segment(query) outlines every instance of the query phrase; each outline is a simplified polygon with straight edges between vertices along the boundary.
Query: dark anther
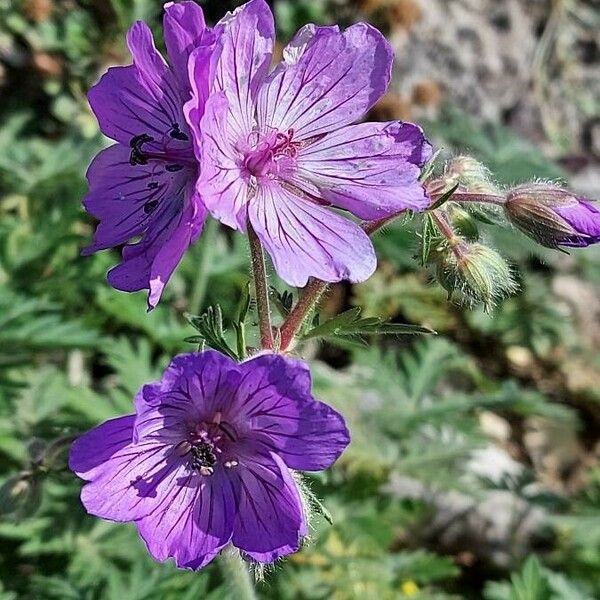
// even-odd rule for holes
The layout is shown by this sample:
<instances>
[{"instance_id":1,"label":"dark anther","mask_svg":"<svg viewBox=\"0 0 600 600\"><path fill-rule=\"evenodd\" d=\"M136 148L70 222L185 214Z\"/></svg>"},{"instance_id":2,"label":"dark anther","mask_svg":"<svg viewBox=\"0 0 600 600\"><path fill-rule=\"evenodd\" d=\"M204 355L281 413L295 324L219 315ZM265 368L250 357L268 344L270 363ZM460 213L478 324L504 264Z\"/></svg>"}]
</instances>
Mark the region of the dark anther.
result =
<instances>
[{"instance_id":1,"label":"dark anther","mask_svg":"<svg viewBox=\"0 0 600 600\"><path fill-rule=\"evenodd\" d=\"M153 138L147 134L141 134L133 137L130 141L130 147L132 148L130 156L129 161L131 165L144 165L148 163L148 157L144 153L142 149L142 145L146 143L152 142L154 138Z\"/></svg>"},{"instance_id":2,"label":"dark anther","mask_svg":"<svg viewBox=\"0 0 600 600\"><path fill-rule=\"evenodd\" d=\"M148 162L148 158L143 152L136 148L132 148L130 155L129 162L132 165L146 165Z\"/></svg>"},{"instance_id":3,"label":"dark anther","mask_svg":"<svg viewBox=\"0 0 600 600\"><path fill-rule=\"evenodd\" d=\"M145 214L149 214L153 212L156 208L158 205L158 200L148 200L144 205L143 209Z\"/></svg>"},{"instance_id":4,"label":"dark anther","mask_svg":"<svg viewBox=\"0 0 600 600\"><path fill-rule=\"evenodd\" d=\"M130 147L139 150L144 143L148 143L154 141L154 138L145 133L132 137L130 141Z\"/></svg>"},{"instance_id":5,"label":"dark anther","mask_svg":"<svg viewBox=\"0 0 600 600\"><path fill-rule=\"evenodd\" d=\"M191 463L193 468L199 470L202 468L211 467L216 463L216 457L213 451L212 446L204 442L200 442L193 445L190 450L192 457L192 461Z\"/></svg>"},{"instance_id":6,"label":"dark anther","mask_svg":"<svg viewBox=\"0 0 600 600\"><path fill-rule=\"evenodd\" d=\"M187 135L183 132L180 129L180 127L178 123L174 123L172 124L172 128L169 133L169 135L173 138L182 141L188 141L189 139Z\"/></svg>"},{"instance_id":7,"label":"dark anther","mask_svg":"<svg viewBox=\"0 0 600 600\"><path fill-rule=\"evenodd\" d=\"M169 172L176 172L181 170L182 168L183 170L183 165L177 164L172 164L168 165L164 168Z\"/></svg>"},{"instance_id":8,"label":"dark anther","mask_svg":"<svg viewBox=\"0 0 600 600\"><path fill-rule=\"evenodd\" d=\"M158 189L159 185L159 183L155 181L148 183L147 188L151 190L153 190Z\"/></svg>"}]
</instances>

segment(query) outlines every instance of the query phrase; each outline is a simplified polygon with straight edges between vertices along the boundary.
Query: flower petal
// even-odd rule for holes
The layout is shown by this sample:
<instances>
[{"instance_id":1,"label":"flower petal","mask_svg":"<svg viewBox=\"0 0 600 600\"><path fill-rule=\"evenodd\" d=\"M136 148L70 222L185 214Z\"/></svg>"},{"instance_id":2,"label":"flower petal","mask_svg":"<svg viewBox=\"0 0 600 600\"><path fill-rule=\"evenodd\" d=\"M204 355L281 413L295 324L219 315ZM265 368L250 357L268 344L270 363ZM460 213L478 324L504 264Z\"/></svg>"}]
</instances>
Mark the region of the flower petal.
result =
<instances>
[{"instance_id":1,"label":"flower petal","mask_svg":"<svg viewBox=\"0 0 600 600\"><path fill-rule=\"evenodd\" d=\"M134 437L136 441L153 437L163 427L172 423L183 414L198 421L212 421L216 413L226 411L234 396L239 376L237 365L233 360L214 350L207 350L200 353L183 354L174 358L168 366L159 382L143 386L135 400L136 411L138 415L135 425Z\"/></svg>"},{"instance_id":2,"label":"flower petal","mask_svg":"<svg viewBox=\"0 0 600 600\"><path fill-rule=\"evenodd\" d=\"M265 179L258 188L255 196L248 205L248 214L253 227L270 255L278 275L289 285L303 287L311 276L330 282L345 280L356 282L367 280L376 268L376 258L371 241L358 225L316 204L310 200L302 198L280 185Z\"/></svg>"},{"instance_id":3,"label":"flower petal","mask_svg":"<svg viewBox=\"0 0 600 600\"><path fill-rule=\"evenodd\" d=\"M74 442L71 448L69 464L71 469L83 479L90 481L83 488L81 494L82 502L89 513L102 518L114 521L130 521L138 519L152 511L180 476L182 463L181 458L171 453L169 447L152 440L136 444L132 443L134 415L109 420L88 432Z\"/></svg>"},{"instance_id":4,"label":"flower petal","mask_svg":"<svg viewBox=\"0 0 600 600\"><path fill-rule=\"evenodd\" d=\"M200 124L201 134L201 163L200 176L197 183L197 189L201 191L204 203L212 216L231 227L245 232L247 217L247 205L249 190L248 176L240 167L241 157L235 148L236 134L227 124L232 116L225 94L221 92L211 95L206 104L204 116Z\"/></svg>"},{"instance_id":5,"label":"flower petal","mask_svg":"<svg viewBox=\"0 0 600 600\"><path fill-rule=\"evenodd\" d=\"M178 567L198 569L206 565L231 539L236 509L236 497L230 482L222 469L217 469L211 477L201 477L198 473L191 472L181 477L152 513L137 521L136 525L151 554L156 560L163 561L173 556Z\"/></svg>"},{"instance_id":6,"label":"flower petal","mask_svg":"<svg viewBox=\"0 0 600 600\"><path fill-rule=\"evenodd\" d=\"M207 38L212 38L213 36L206 26L202 9L196 2L191 1L169 2L164 5L164 12L163 26L165 43L171 64L181 90L189 89L188 68L188 60L191 53L195 48L205 43Z\"/></svg>"},{"instance_id":7,"label":"flower petal","mask_svg":"<svg viewBox=\"0 0 600 600\"><path fill-rule=\"evenodd\" d=\"M570 224L575 230L581 234L581 237L574 236L570 239L561 241L560 245L575 247L584 247L600 241L600 212L596 206L589 201L580 199L571 206L559 207L555 207L553 210Z\"/></svg>"},{"instance_id":8,"label":"flower petal","mask_svg":"<svg viewBox=\"0 0 600 600\"><path fill-rule=\"evenodd\" d=\"M151 32L145 23L137 22L129 29L128 42L135 63L129 66L111 68L88 93L89 102L98 120L102 132L114 140L127 145L137 136L145 134L155 139L160 139L169 133L175 123L182 127L186 127L182 111L182 102L174 75L155 47Z\"/></svg>"},{"instance_id":9,"label":"flower petal","mask_svg":"<svg viewBox=\"0 0 600 600\"><path fill-rule=\"evenodd\" d=\"M123 244L133 237L143 233L143 241L123 247L123 263L110 271L108 278L114 288L126 291L134 291L150 288L149 307L153 308L157 304L163 289L186 249L200 234L206 215L206 211L199 198L193 191L196 170L185 168L176 172L170 171L166 163L153 159L142 165L130 165L129 160L129 149L119 145L115 145L104 150L93 160L87 175L91 189L84 200L86 210L100 220L95 235L94 243L82 252L86 254Z\"/></svg>"},{"instance_id":10,"label":"flower petal","mask_svg":"<svg viewBox=\"0 0 600 600\"><path fill-rule=\"evenodd\" d=\"M306 189L331 204L347 210L358 217L371 220L382 218L406 209L421 210L430 203L419 180L420 169L431 156L431 145L425 140L422 130L417 126L409 123L391 122L387 123L365 123L345 127L327 135L304 148L298 154L297 171L293 172L291 180L301 187L306 187L306 182L315 186L316 190Z\"/></svg>"},{"instance_id":11,"label":"flower petal","mask_svg":"<svg viewBox=\"0 0 600 600\"><path fill-rule=\"evenodd\" d=\"M85 255L122 244L151 227L152 223L160 219L172 204L182 205L183 190L188 180L194 178L193 170L184 169L176 172L167 170L164 161L150 160L145 164L130 165L130 149L120 145L114 145L103 150L94 158L86 174L90 189L83 201L84 206L88 213L100 220L95 235L94 243L83 251Z\"/></svg>"},{"instance_id":12,"label":"flower petal","mask_svg":"<svg viewBox=\"0 0 600 600\"><path fill-rule=\"evenodd\" d=\"M269 7L264 0L251 0L228 15L218 24L224 28L217 44L215 72L214 91L224 91L230 104L232 116L230 126L239 140L253 131L256 97L260 86L269 69L275 34L273 16Z\"/></svg>"},{"instance_id":13,"label":"flower petal","mask_svg":"<svg viewBox=\"0 0 600 600\"><path fill-rule=\"evenodd\" d=\"M349 444L350 437L342 416L326 404L314 399L311 393L311 381L309 368L304 362L273 354L264 354L246 361L240 365L242 377L238 384L235 402L229 410L250 427L252 436L260 439L283 459L287 466L293 469L315 471L329 468Z\"/></svg>"},{"instance_id":14,"label":"flower petal","mask_svg":"<svg viewBox=\"0 0 600 600\"><path fill-rule=\"evenodd\" d=\"M256 561L263 562L272 562L282 556L298 550L302 536L307 535L307 528L298 489L288 469L280 458L274 453L266 452L258 447L254 450L248 447L238 455L238 467L230 469L228 474L238 494L238 513L235 521L232 541L234 545Z\"/></svg>"},{"instance_id":15,"label":"flower petal","mask_svg":"<svg viewBox=\"0 0 600 600\"><path fill-rule=\"evenodd\" d=\"M258 119L260 127L269 126L283 132L293 128L295 139L304 140L354 122L370 109L385 92L389 84L393 54L390 45L379 31L367 24L359 23L342 32L332 27L321 28L310 25L300 30L284 57L285 61L268 76L260 91L258 101Z\"/></svg>"}]
</instances>

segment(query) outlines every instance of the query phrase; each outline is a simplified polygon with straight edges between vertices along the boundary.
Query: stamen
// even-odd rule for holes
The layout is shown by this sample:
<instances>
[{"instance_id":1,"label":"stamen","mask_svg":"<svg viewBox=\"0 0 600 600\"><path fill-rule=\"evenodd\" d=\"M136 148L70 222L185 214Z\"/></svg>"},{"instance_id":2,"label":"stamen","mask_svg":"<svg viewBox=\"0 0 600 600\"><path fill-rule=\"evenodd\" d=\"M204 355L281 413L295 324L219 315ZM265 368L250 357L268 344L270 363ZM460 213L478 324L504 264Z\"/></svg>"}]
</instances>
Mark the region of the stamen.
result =
<instances>
[{"instance_id":1,"label":"stamen","mask_svg":"<svg viewBox=\"0 0 600 600\"><path fill-rule=\"evenodd\" d=\"M170 137L182 141L187 141L190 139L189 138L185 133L180 130L180 125L177 123L173 123L172 128L169 133Z\"/></svg>"},{"instance_id":2,"label":"stamen","mask_svg":"<svg viewBox=\"0 0 600 600\"><path fill-rule=\"evenodd\" d=\"M159 203L159 201L155 199L154 200L150 200L145 203L143 209L145 214L150 214L155 210Z\"/></svg>"}]
</instances>

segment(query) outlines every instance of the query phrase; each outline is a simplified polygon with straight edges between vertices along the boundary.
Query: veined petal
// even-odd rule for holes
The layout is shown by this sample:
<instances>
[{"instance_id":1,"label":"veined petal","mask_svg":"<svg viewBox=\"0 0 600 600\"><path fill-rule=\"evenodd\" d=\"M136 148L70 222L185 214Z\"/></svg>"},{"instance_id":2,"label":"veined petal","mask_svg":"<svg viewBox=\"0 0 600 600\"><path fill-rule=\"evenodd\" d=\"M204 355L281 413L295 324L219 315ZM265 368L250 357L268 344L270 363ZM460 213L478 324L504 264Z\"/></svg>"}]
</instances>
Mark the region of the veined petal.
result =
<instances>
[{"instance_id":1,"label":"veined petal","mask_svg":"<svg viewBox=\"0 0 600 600\"><path fill-rule=\"evenodd\" d=\"M248 176L241 167L242 158L235 147L236 135L228 123L232 114L225 93L213 93L206 104L205 113L200 125L201 135L201 166L197 189L201 192L205 205L212 215L223 223L233 228L244 231L246 227L249 186Z\"/></svg>"},{"instance_id":2,"label":"veined petal","mask_svg":"<svg viewBox=\"0 0 600 600\"><path fill-rule=\"evenodd\" d=\"M133 438L137 441L152 437L161 429L176 423L177 419L203 421L212 421L217 412L226 413L233 399L239 378L238 368L233 360L214 350L208 350L202 353L190 353L177 356L171 362L159 382L143 386L135 400L137 416Z\"/></svg>"},{"instance_id":3,"label":"veined petal","mask_svg":"<svg viewBox=\"0 0 600 600\"><path fill-rule=\"evenodd\" d=\"M248 205L248 215L253 227L269 253L278 275L291 286L304 287L311 276L330 282L345 280L356 282L367 280L376 268L376 258L371 241L358 225L311 201L300 197L277 183L263 180L258 187L256 194Z\"/></svg>"},{"instance_id":4,"label":"veined petal","mask_svg":"<svg viewBox=\"0 0 600 600\"><path fill-rule=\"evenodd\" d=\"M359 23L342 32L332 27L321 28L310 25L301 30L285 53L286 60L267 77L260 91L258 101L258 121L260 127L272 127L282 132L292 129L296 140L305 140L354 122L370 109L385 92L389 84L393 52L382 34L370 25Z\"/></svg>"},{"instance_id":5,"label":"veined petal","mask_svg":"<svg viewBox=\"0 0 600 600\"><path fill-rule=\"evenodd\" d=\"M183 181L180 188L173 191L166 201L166 207L146 224L144 236L140 242L124 246L122 263L111 270L108 275L108 282L117 289L129 292L149 288L148 306L150 310L156 306L164 288L186 250L199 236L206 216L206 212L199 198L193 191L191 181Z\"/></svg>"},{"instance_id":6,"label":"veined petal","mask_svg":"<svg viewBox=\"0 0 600 600\"><path fill-rule=\"evenodd\" d=\"M81 494L82 502L89 513L102 518L115 521L129 521L138 519L152 511L167 491L175 485L182 472L182 460L171 452L169 447L152 440L136 444L132 442L134 415L109 420L88 432L74 442L71 448L69 463L71 469L78 475L89 482L83 488Z\"/></svg>"},{"instance_id":7,"label":"veined petal","mask_svg":"<svg viewBox=\"0 0 600 600\"><path fill-rule=\"evenodd\" d=\"M196 2L190 1L182 2L169 2L164 5L165 12L163 21L164 37L168 56L179 85L180 89L189 89L188 66L188 60L191 53L196 47L206 44L206 38L214 38L206 26L202 9Z\"/></svg>"},{"instance_id":8,"label":"veined petal","mask_svg":"<svg viewBox=\"0 0 600 600\"><path fill-rule=\"evenodd\" d=\"M264 354L246 361L240 365L242 377L237 386L236 399L230 410L250 428L253 438L259 439L281 458L292 469L313 471L325 469L332 465L349 443L350 437L342 416L330 407L312 398L310 371L305 362L273 354Z\"/></svg>"},{"instance_id":9,"label":"veined petal","mask_svg":"<svg viewBox=\"0 0 600 600\"><path fill-rule=\"evenodd\" d=\"M224 91L231 109L230 126L238 139L247 136L253 129L257 93L270 65L275 34L273 18L270 8L264 0L251 0L224 18L218 25L223 27L223 32L219 38L215 54L214 91Z\"/></svg>"},{"instance_id":10,"label":"veined petal","mask_svg":"<svg viewBox=\"0 0 600 600\"><path fill-rule=\"evenodd\" d=\"M145 134L155 139L160 139L169 133L175 123L187 129L182 111L182 105L176 81L168 66L156 49L148 26L142 22L136 22L128 33L128 43L135 63L129 66L111 68L88 93L89 102L97 118L102 132L114 140L127 145L137 136Z\"/></svg>"},{"instance_id":11,"label":"veined petal","mask_svg":"<svg viewBox=\"0 0 600 600\"><path fill-rule=\"evenodd\" d=\"M164 161L150 160L144 165L130 165L130 149L120 145L114 145L98 153L92 162L86 174L89 184L89 191L82 202L88 213L100 220L93 244L84 250L85 255L122 244L151 227L156 220L162 220L162 215L175 204L180 210L184 207L182 200L188 181L194 179L194 175L188 168L176 172L169 171Z\"/></svg>"},{"instance_id":12,"label":"veined petal","mask_svg":"<svg viewBox=\"0 0 600 600\"><path fill-rule=\"evenodd\" d=\"M272 562L282 556L298 550L302 536L308 534L298 489L289 471L281 459L276 454L263 450L258 444L255 450L248 447L238 455L239 465L227 473L238 494L238 513L235 520L232 541L235 546L252 558L260 562Z\"/></svg>"},{"instance_id":13,"label":"veined petal","mask_svg":"<svg viewBox=\"0 0 600 600\"><path fill-rule=\"evenodd\" d=\"M136 522L140 534L147 546L150 553L156 560L163 561L173 556L177 566L192 569L198 569L206 565L230 541L232 533L237 501L232 485L220 467L211 477L202 477L192 471L180 478L175 487L163 497L153 512Z\"/></svg>"},{"instance_id":14,"label":"veined petal","mask_svg":"<svg viewBox=\"0 0 600 600\"><path fill-rule=\"evenodd\" d=\"M364 123L345 127L329 134L302 149L298 154L297 168L291 179L300 187L305 187L308 181L319 191L315 194L332 205L342 208L363 219L378 219L405 209L421 210L430 203L419 180L420 169L431 156L431 146L426 140L421 129L411 123L391 122L387 123Z\"/></svg>"}]
</instances>

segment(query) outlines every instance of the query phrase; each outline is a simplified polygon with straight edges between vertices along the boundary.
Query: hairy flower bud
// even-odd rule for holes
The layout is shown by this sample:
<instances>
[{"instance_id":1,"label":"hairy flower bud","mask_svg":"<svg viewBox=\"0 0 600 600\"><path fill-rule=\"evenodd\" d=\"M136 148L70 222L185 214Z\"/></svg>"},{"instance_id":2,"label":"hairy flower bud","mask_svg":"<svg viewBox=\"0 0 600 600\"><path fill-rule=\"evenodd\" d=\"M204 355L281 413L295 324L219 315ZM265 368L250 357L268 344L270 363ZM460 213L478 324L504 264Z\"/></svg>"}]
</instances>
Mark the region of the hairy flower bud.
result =
<instances>
[{"instance_id":1,"label":"hairy flower bud","mask_svg":"<svg viewBox=\"0 0 600 600\"><path fill-rule=\"evenodd\" d=\"M549 248L570 247L586 247L600 241L600 210L588 200L577 196L559 186L546 183L529 183L515 188L509 192L504 207L506 216L513 225L540 244Z\"/></svg>"},{"instance_id":2,"label":"hairy flower bud","mask_svg":"<svg viewBox=\"0 0 600 600\"><path fill-rule=\"evenodd\" d=\"M487 167L470 156L458 156L451 161L446 167L445 178L451 187L458 184L460 189L463 189L471 193L498 195L502 193L494 182L493 184L491 173Z\"/></svg>"},{"instance_id":3,"label":"hairy flower bud","mask_svg":"<svg viewBox=\"0 0 600 600\"><path fill-rule=\"evenodd\" d=\"M469 244L465 242L459 245L449 249L440 258L437 263L436 278L443 287L448 291L450 296L454 296L469 305L483 304L485 311L491 310L499 300L515 292L517 287L508 264L496 251L482 244Z\"/></svg>"}]
</instances>

